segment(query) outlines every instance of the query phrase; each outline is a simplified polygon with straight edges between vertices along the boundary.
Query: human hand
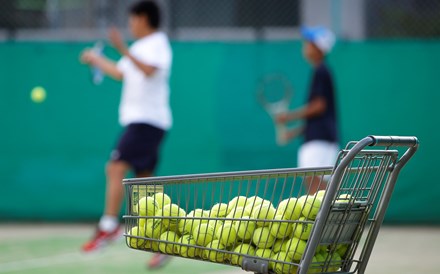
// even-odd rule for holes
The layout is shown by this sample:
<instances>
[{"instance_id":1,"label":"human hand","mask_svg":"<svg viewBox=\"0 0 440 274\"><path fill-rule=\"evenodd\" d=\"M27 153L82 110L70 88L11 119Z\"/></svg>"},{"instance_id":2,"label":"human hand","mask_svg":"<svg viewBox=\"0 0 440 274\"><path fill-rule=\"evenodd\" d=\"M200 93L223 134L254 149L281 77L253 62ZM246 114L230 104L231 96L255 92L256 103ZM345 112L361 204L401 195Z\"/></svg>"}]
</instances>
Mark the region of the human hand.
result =
<instances>
[{"instance_id":1,"label":"human hand","mask_svg":"<svg viewBox=\"0 0 440 274\"><path fill-rule=\"evenodd\" d=\"M126 55L128 52L128 48L120 32L117 28L113 27L109 30L109 39L111 43L118 51L121 55Z\"/></svg>"},{"instance_id":2,"label":"human hand","mask_svg":"<svg viewBox=\"0 0 440 274\"><path fill-rule=\"evenodd\" d=\"M93 65L99 57L97 53L90 49L86 49L81 53L80 58L80 62L84 64L86 64Z\"/></svg>"},{"instance_id":3,"label":"human hand","mask_svg":"<svg viewBox=\"0 0 440 274\"><path fill-rule=\"evenodd\" d=\"M288 122L288 113L284 112L285 113L279 113L275 118L275 122L280 124L284 124Z\"/></svg>"}]
</instances>

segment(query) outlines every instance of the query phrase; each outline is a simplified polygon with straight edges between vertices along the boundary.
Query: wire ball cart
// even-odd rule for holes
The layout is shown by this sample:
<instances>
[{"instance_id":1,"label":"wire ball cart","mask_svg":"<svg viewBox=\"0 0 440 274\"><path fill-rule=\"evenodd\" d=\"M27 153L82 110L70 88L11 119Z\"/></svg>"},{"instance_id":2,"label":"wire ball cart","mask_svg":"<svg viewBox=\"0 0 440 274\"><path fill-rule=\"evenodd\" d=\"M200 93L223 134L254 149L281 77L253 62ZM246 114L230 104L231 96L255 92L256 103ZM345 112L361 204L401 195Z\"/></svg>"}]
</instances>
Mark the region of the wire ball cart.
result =
<instances>
[{"instance_id":1,"label":"wire ball cart","mask_svg":"<svg viewBox=\"0 0 440 274\"><path fill-rule=\"evenodd\" d=\"M127 201L127 213L124 217L126 243L131 248L149 252L159 252L170 255L240 267L244 270L259 273L364 273L388 206L399 172L419 148L417 137L369 136L357 142L350 142L339 154L334 167L263 170L129 179L123 180ZM318 180L323 184L327 181L326 189L307 196L307 180Z\"/></svg>"}]
</instances>

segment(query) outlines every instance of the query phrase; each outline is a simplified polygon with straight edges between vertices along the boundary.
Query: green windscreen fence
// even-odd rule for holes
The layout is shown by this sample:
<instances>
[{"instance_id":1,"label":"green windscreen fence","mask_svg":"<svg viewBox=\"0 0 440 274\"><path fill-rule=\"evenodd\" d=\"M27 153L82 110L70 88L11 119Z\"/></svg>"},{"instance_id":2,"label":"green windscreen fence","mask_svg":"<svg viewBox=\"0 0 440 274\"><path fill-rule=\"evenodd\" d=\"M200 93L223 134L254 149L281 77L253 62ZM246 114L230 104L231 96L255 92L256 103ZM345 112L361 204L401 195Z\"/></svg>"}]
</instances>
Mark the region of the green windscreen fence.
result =
<instances>
[{"instance_id":1,"label":"green windscreen fence","mask_svg":"<svg viewBox=\"0 0 440 274\"><path fill-rule=\"evenodd\" d=\"M0 178L2 185L0 192L0 220L24 220L63 221L94 220L100 216L104 204L105 164L122 130L117 122L121 84L107 78L98 86L92 85L89 69L78 62L80 51L93 43L36 43L6 42L0 44L0 108L3 115L0 119ZM284 147L278 147L275 143L273 123L256 100L257 83L262 76L275 73L284 75L291 81L294 91L291 108L304 103L312 68L302 58L300 41L279 42L173 42L174 60L171 81L171 102L175 124L163 144L158 175L167 175L290 167L296 167L297 150L302 140L296 140ZM416 135L421 141L420 149L401 173L386 217L388 223L440 223L440 206L437 202L437 195L440 191L434 165L440 152L436 142L439 138L437 103L440 99L439 69L440 57L440 41L368 41L364 42L340 42L327 60L335 76L342 145L351 140L357 140L371 134L382 135ZM30 91L37 86L43 86L47 92L47 99L41 103L31 102ZM117 54L110 48L106 48L105 53L116 60Z\"/></svg>"}]
</instances>

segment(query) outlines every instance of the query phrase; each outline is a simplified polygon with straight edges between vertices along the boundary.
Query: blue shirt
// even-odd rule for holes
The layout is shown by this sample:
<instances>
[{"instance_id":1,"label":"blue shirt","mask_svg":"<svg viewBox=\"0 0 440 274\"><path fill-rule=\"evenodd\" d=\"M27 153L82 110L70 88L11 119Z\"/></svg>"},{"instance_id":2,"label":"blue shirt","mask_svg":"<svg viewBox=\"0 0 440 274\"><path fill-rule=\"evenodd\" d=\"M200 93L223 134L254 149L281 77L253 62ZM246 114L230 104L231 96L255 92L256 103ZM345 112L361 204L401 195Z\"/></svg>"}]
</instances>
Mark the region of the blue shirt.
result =
<instances>
[{"instance_id":1,"label":"blue shirt","mask_svg":"<svg viewBox=\"0 0 440 274\"><path fill-rule=\"evenodd\" d=\"M326 103L326 108L324 112L318 116L306 119L304 137L306 142L314 140L321 140L333 142L338 142L337 122L333 82L331 73L325 64L321 63L314 71L311 84L309 90L308 103L318 97L320 97L324 99Z\"/></svg>"}]
</instances>

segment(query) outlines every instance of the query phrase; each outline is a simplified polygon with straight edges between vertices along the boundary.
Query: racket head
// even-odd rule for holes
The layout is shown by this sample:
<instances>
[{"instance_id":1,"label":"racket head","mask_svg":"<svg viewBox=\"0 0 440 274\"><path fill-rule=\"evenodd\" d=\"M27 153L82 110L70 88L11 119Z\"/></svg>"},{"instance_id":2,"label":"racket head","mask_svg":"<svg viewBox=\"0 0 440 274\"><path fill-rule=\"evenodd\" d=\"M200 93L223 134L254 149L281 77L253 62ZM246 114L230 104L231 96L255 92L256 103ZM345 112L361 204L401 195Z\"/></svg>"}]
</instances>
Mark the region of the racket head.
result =
<instances>
[{"instance_id":1,"label":"racket head","mask_svg":"<svg viewBox=\"0 0 440 274\"><path fill-rule=\"evenodd\" d=\"M287 77L282 74L268 74L261 78L258 84L257 91L257 98L259 102L266 110L269 114L273 115L287 111L289 107L291 100L293 96L293 89L291 84Z\"/></svg>"}]
</instances>

